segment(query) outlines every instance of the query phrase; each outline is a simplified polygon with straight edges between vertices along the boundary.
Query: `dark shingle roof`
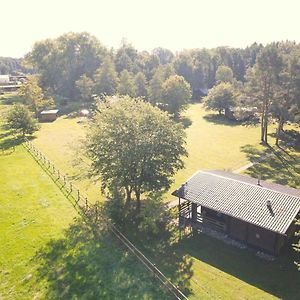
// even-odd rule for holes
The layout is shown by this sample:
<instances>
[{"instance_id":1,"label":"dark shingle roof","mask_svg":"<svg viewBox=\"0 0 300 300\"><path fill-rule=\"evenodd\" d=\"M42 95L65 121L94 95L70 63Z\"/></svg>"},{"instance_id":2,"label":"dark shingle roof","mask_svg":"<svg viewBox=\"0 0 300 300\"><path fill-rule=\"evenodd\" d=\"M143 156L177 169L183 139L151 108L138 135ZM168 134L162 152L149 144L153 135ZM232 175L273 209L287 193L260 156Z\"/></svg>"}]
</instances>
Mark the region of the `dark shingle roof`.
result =
<instances>
[{"instance_id":1,"label":"dark shingle roof","mask_svg":"<svg viewBox=\"0 0 300 300\"><path fill-rule=\"evenodd\" d=\"M261 180L259 186L256 179L223 171L199 171L194 175L183 185L172 194L176 196L190 201L242 220L281 234L285 234L287 230L299 212L300 210L300 194L299 190L272 183L268 183ZM266 205L269 199L271 206Z\"/></svg>"}]
</instances>

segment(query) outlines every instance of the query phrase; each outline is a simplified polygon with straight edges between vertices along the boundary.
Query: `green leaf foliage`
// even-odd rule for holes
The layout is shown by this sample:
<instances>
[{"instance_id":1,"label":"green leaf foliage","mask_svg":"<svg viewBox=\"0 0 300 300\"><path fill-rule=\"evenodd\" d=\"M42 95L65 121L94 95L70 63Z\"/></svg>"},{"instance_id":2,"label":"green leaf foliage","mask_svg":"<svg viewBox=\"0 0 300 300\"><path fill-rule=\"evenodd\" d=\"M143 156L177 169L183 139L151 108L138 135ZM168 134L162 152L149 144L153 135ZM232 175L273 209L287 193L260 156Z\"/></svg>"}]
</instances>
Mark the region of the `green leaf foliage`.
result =
<instances>
[{"instance_id":1,"label":"green leaf foliage","mask_svg":"<svg viewBox=\"0 0 300 300\"><path fill-rule=\"evenodd\" d=\"M101 66L96 72L94 76L95 82L95 91L97 94L112 95L116 93L118 82L118 77L115 68L114 64L108 55L104 60L102 65Z\"/></svg>"},{"instance_id":2,"label":"green leaf foliage","mask_svg":"<svg viewBox=\"0 0 300 300\"><path fill-rule=\"evenodd\" d=\"M7 116L5 125L6 129L10 130L17 134L22 134L20 135L24 136L27 134L31 134L38 130L39 126L37 122L32 116L30 111L23 105L18 104L13 106L9 111Z\"/></svg>"},{"instance_id":3,"label":"green leaf foliage","mask_svg":"<svg viewBox=\"0 0 300 300\"><path fill-rule=\"evenodd\" d=\"M28 105L29 109L35 113L36 117L37 117L39 112L44 109L53 107L55 101L51 98L44 98L43 90L42 89L39 85L39 83L37 77L33 76L28 76L28 81L21 86L18 92L19 96L23 99L24 104Z\"/></svg>"},{"instance_id":4,"label":"green leaf foliage","mask_svg":"<svg viewBox=\"0 0 300 300\"><path fill-rule=\"evenodd\" d=\"M133 191L139 203L141 194L147 192L158 191L168 189L172 182L172 178L176 171L183 167L182 157L187 155L185 148L185 134L181 124L177 124L169 118L168 114L155 107L139 99L134 99L127 97L107 98L104 103L99 104L98 111L91 125L86 143L86 149L92 161L93 172L101 177L103 189L107 188L111 192L117 189L126 193L126 199L128 203L131 199L131 195Z\"/></svg>"},{"instance_id":5,"label":"green leaf foliage","mask_svg":"<svg viewBox=\"0 0 300 300\"><path fill-rule=\"evenodd\" d=\"M211 110L215 110L219 112L220 114L225 110L230 108L236 106L236 96L233 87L230 83L226 83L222 82L211 89L208 94L204 99L204 104L207 109Z\"/></svg>"},{"instance_id":6,"label":"green leaf foliage","mask_svg":"<svg viewBox=\"0 0 300 300\"><path fill-rule=\"evenodd\" d=\"M126 70L123 70L120 75L118 90L117 90L120 95L127 95L131 97L134 97L136 93L136 90L132 74Z\"/></svg>"},{"instance_id":7,"label":"green leaf foliage","mask_svg":"<svg viewBox=\"0 0 300 300\"><path fill-rule=\"evenodd\" d=\"M79 80L76 81L76 86L78 89L80 93L80 97L83 102L87 102L91 101L92 97L93 88L94 86L94 82L88 77L85 74L81 76Z\"/></svg>"},{"instance_id":8,"label":"green leaf foliage","mask_svg":"<svg viewBox=\"0 0 300 300\"><path fill-rule=\"evenodd\" d=\"M181 76L176 75L172 76L171 76L164 82L163 87L163 102L167 105L166 109L172 114L176 116L185 108L192 95L190 84Z\"/></svg>"}]
</instances>

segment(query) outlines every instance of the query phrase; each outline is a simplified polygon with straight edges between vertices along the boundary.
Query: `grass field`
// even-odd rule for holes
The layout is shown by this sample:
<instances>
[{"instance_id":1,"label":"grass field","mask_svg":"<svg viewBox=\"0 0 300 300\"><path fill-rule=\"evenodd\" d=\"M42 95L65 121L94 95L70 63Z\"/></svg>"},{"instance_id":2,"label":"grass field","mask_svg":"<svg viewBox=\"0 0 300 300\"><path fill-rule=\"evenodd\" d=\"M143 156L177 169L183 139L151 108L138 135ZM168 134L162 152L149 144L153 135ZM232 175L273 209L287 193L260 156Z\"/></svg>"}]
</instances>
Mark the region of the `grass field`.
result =
<instances>
[{"instance_id":1,"label":"grass field","mask_svg":"<svg viewBox=\"0 0 300 300\"><path fill-rule=\"evenodd\" d=\"M172 279L176 279L179 273L184 273L190 285L187 291L190 299L300 299L300 274L292 263L295 258L290 251L274 262L268 262L256 257L252 251L238 249L224 244L207 236L187 236L170 248L165 255L157 255L151 251L151 245L144 245L145 251L162 270ZM92 243L87 233L75 223L70 226L63 237L61 233L62 228L68 227L69 221L64 224L58 224L55 240L49 244L43 253L40 264L45 267L45 271L37 273L43 280L48 282L48 287L51 292L46 295L53 298L65 292L75 298L84 293L88 299L87 287L99 295L101 288L107 295L128 295L135 298L128 287L136 286L135 280L140 277L146 280L147 276L124 255L111 253L115 245L108 243L106 248L101 242ZM216 169L235 170L258 156L265 153L266 148L259 144L259 127L232 124L208 115L199 104L194 104L189 107L183 120L186 126L188 157L186 161L186 167L177 174L171 190L178 186L199 169ZM94 200L103 199L99 191L99 183L91 181L86 175L88 163L77 150L85 133L85 123L78 123L79 119L64 116L52 123L44 123L34 142L60 169ZM264 162L249 169L245 172L252 175L262 171L256 168L263 167L266 179L298 186L300 161L298 152L292 148L279 154L286 159L271 157ZM162 299L148 286L141 286L136 295L136 299ZM22 284L6 274L6 286L15 286L18 290ZM120 283L125 278L126 283L123 289L112 294L113 286ZM30 273L26 266L23 275L18 279L25 278ZM12 265L7 264L5 272L11 273ZM105 277L112 269L116 270L113 276ZM143 248L143 240L137 241L138 247ZM30 279L30 284L24 286L28 289L34 285ZM17 238L23 233L13 232ZM166 193L165 200L170 200L170 196ZM26 257L20 257L21 262L26 261ZM122 277L130 268L127 277ZM11 182L22 182L22 178ZM95 248L100 253L95 256ZM271 136L271 145L275 142ZM283 172L283 166L289 170ZM16 193L11 197L16 200ZM100 287L96 288L98 279ZM46 268L52 264L54 268ZM81 281L86 283L80 286Z\"/></svg>"},{"instance_id":2,"label":"grass field","mask_svg":"<svg viewBox=\"0 0 300 300\"><path fill-rule=\"evenodd\" d=\"M34 257L37 251L51 239L61 237L63 229L67 228L75 215L74 209L51 180L29 155L21 145L0 152L0 254L0 263L1 267L0 276L0 298L7 299L28 299L33 298L43 291L44 285L42 284L32 285L32 280L35 280L34 276L36 267Z\"/></svg>"},{"instance_id":3,"label":"grass field","mask_svg":"<svg viewBox=\"0 0 300 300\"><path fill-rule=\"evenodd\" d=\"M177 188L198 170L213 169L218 169L232 171L250 162L253 157L249 151L250 148L259 155L263 155L267 148L261 145L259 140L260 132L259 125L241 125L215 118L204 111L201 104L194 104L189 107L182 122L186 125L188 158L185 159L185 168L179 171L174 178L174 182L169 192L165 194L166 201L171 200L170 192ZM88 178L87 174L88 172L89 162L81 153L82 142L84 138L87 126L86 122L80 122L80 118L71 118L63 116L53 123L44 123L34 142L56 165L88 195L91 200L104 200L100 192L100 184L98 180ZM274 146L275 140L272 136L275 130L275 125L270 125L270 136L269 141L271 146ZM279 164L275 167L280 171L284 165ZM290 149L291 155L297 155L297 151ZM272 180L272 176L265 176L262 174L264 178ZM254 168L251 175L258 176ZM298 174L294 173L293 176L298 178ZM286 125L286 129L294 128Z\"/></svg>"},{"instance_id":4,"label":"grass field","mask_svg":"<svg viewBox=\"0 0 300 300\"><path fill-rule=\"evenodd\" d=\"M157 299L161 296L165 299L169 299L169 293L159 285L158 281L152 277L146 269L111 236L104 232L95 236L91 230L80 221L73 220L78 214L70 202L55 183L44 171L33 158L14 137L5 132L0 130L0 295L0 299L14 300L19 299ZM7 107L3 104L0 108L0 113L4 113Z\"/></svg>"}]
</instances>

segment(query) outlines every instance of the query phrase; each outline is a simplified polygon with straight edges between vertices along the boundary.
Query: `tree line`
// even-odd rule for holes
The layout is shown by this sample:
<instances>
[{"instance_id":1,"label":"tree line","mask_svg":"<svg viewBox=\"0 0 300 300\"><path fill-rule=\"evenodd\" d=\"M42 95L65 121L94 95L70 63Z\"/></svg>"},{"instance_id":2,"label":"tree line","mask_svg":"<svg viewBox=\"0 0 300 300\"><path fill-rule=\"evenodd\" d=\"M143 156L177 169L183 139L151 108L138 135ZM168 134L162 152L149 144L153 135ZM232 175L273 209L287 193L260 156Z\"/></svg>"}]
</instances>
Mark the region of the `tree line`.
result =
<instances>
[{"instance_id":1,"label":"tree line","mask_svg":"<svg viewBox=\"0 0 300 300\"><path fill-rule=\"evenodd\" d=\"M87 101L92 94L102 94L111 95L117 92L131 96L144 97L151 102L161 102L163 91L162 87L165 80L172 75L182 76L191 88L193 98L197 99L203 94L203 90L213 87L216 82L216 72L219 66L225 65L232 69L234 77L242 83L245 79L246 69L254 65L257 55L263 46L256 43L245 49L238 49L226 47L220 47L213 49L200 49L186 50L175 54L168 49L157 48L150 52L136 50L133 45L123 40L119 49L108 49L95 37L87 33L67 33L55 39L49 39L35 43L31 52L25 56L25 65L34 68L39 75L42 88L52 93L72 99L78 98L78 92Z\"/></svg>"},{"instance_id":2,"label":"tree line","mask_svg":"<svg viewBox=\"0 0 300 300\"><path fill-rule=\"evenodd\" d=\"M18 73L27 73L31 71L29 70L23 66L22 61L22 59L13 58L9 57L0 57L0 75L4 75L8 74L13 75L18 75Z\"/></svg>"},{"instance_id":3,"label":"tree line","mask_svg":"<svg viewBox=\"0 0 300 300\"><path fill-rule=\"evenodd\" d=\"M40 41L34 44L32 51L26 55L24 61L26 66L34 69L39 76L39 82L44 91L48 94L73 100L80 98L83 102L89 102L97 95L104 95L108 96L116 94L142 98L151 103L160 106L174 115L178 115L191 98L198 99L206 94L209 89L209 95L204 100L207 108L216 110L220 113L225 112L226 117L230 115L230 109L235 108L235 115L244 115L254 108L261 114L261 141L268 143L268 125L270 116L278 121L277 137L279 137L286 121L298 121L299 110L300 78L300 45L290 41L272 43L265 46L255 43L245 49L225 47L220 47L212 49L196 49L186 50L176 53L164 48L156 48L151 52L139 51L131 44L123 40L119 49L107 49L95 36L85 33L67 33L57 38Z\"/></svg>"}]
</instances>

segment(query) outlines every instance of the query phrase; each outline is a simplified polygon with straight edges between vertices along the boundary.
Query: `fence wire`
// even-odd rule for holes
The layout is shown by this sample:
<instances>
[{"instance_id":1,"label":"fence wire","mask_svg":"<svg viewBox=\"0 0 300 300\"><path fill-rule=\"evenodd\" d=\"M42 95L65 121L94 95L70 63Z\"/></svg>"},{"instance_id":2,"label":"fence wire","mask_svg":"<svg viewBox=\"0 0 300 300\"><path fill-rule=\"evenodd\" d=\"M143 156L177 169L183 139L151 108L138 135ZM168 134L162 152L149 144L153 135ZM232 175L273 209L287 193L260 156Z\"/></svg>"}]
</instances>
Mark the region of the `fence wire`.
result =
<instances>
[{"instance_id":1,"label":"fence wire","mask_svg":"<svg viewBox=\"0 0 300 300\"><path fill-rule=\"evenodd\" d=\"M94 223L100 222L107 225L106 226L120 242L143 264L147 270L151 272L158 281L177 299L182 300L186 300L188 299L159 269L125 236L121 233L111 221L99 211L97 206L93 205L80 191L73 183L68 180L66 176L55 167L54 163L49 160L32 142L25 138L24 147L43 168L53 180L63 188L67 192L67 196L72 196L73 200L74 200L73 205L83 217L91 217L89 214L92 210L94 214Z\"/></svg>"}]
</instances>

